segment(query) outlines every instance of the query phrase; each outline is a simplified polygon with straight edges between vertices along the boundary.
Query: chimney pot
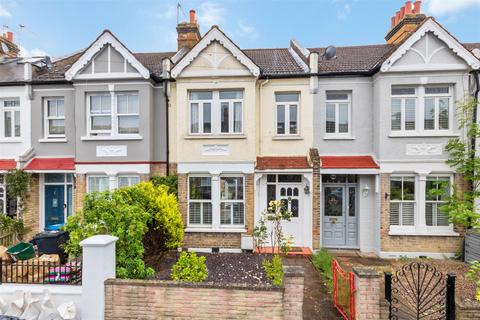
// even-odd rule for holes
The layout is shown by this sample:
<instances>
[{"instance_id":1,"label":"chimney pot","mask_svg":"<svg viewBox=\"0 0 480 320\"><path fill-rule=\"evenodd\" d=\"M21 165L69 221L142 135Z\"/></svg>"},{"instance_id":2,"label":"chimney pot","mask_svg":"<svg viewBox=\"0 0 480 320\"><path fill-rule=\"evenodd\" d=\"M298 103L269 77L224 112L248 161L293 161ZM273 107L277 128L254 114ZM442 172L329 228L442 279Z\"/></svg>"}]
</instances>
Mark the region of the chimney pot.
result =
<instances>
[{"instance_id":1,"label":"chimney pot","mask_svg":"<svg viewBox=\"0 0 480 320\"><path fill-rule=\"evenodd\" d=\"M392 16L391 19L391 28L393 28L396 24L395 20L395 16Z\"/></svg>"},{"instance_id":2,"label":"chimney pot","mask_svg":"<svg viewBox=\"0 0 480 320\"><path fill-rule=\"evenodd\" d=\"M412 6L411 1L406 1L405 6L405 14L412 14Z\"/></svg>"},{"instance_id":3,"label":"chimney pot","mask_svg":"<svg viewBox=\"0 0 480 320\"><path fill-rule=\"evenodd\" d=\"M13 43L13 32L9 31L6 33L6 36L7 40L8 40Z\"/></svg>"},{"instance_id":4,"label":"chimney pot","mask_svg":"<svg viewBox=\"0 0 480 320\"><path fill-rule=\"evenodd\" d=\"M190 19L190 23L194 24L195 22L196 24L196 14L195 10L191 10L189 11Z\"/></svg>"},{"instance_id":5,"label":"chimney pot","mask_svg":"<svg viewBox=\"0 0 480 320\"><path fill-rule=\"evenodd\" d=\"M400 19L401 21L404 17L405 13L405 8L404 6L400 8Z\"/></svg>"},{"instance_id":6,"label":"chimney pot","mask_svg":"<svg viewBox=\"0 0 480 320\"><path fill-rule=\"evenodd\" d=\"M422 1L419 0L415 1L414 6L414 12L412 13L416 14L420 14L421 12L421 2Z\"/></svg>"},{"instance_id":7,"label":"chimney pot","mask_svg":"<svg viewBox=\"0 0 480 320\"><path fill-rule=\"evenodd\" d=\"M401 19L400 18L400 11L397 11L395 16L396 18L396 24L398 24L399 23Z\"/></svg>"}]
</instances>

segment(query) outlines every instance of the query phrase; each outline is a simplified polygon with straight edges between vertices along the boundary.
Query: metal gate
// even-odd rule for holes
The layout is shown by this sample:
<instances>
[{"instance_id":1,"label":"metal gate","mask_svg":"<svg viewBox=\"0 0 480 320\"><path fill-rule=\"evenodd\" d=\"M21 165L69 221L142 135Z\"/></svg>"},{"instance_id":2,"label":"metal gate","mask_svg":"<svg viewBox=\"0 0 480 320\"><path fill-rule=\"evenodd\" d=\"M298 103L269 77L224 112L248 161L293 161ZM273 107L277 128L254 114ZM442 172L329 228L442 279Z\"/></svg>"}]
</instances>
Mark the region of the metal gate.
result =
<instances>
[{"instance_id":1,"label":"metal gate","mask_svg":"<svg viewBox=\"0 0 480 320\"><path fill-rule=\"evenodd\" d=\"M334 300L334 304L336 308L346 320L355 320L355 296L354 275L352 272L348 272L343 270L335 259L333 259L332 262L333 291Z\"/></svg>"},{"instance_id":2,"label":"metal gate","mask_svg":"<svg viewBox=\"0 0 480 320\"><path fill-rule=\"evenodd\" d=\"M455 320L455 274L449 274L445 275L429 264L421 262L413 262L402 266L402 268L394 273L385 273L385 297L390 305L389 309L390 319L418 320L419 319L438 320L442 319L451 320Z\"/></svg>"}]
</instances>

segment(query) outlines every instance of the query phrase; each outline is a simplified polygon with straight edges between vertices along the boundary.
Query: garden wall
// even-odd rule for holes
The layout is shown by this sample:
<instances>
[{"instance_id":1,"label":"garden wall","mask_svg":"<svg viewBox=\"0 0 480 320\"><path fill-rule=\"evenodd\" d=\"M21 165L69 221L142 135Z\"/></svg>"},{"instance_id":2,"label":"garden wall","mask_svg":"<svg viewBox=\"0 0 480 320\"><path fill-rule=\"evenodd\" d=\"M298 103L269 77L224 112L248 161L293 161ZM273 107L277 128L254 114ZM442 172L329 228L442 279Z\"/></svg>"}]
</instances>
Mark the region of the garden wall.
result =
<instances>
[{"instance_id":1,"label":"garden wall","mask_svg":"<svg viewBox=\"0 0 480 320\"><path fill-rule=\"evenodd\" d=\"M226 318L233 319L302 319L304 277L303 279L303 269L296 267L285 267L284 287L279 288L268 285L254 286L243 284L218 284L212 283L190 284L170 281L110 279L105 282L105 320L126 319L189 318L193 316L199 318L222 319Z\"/></svg>"}]
</instances>

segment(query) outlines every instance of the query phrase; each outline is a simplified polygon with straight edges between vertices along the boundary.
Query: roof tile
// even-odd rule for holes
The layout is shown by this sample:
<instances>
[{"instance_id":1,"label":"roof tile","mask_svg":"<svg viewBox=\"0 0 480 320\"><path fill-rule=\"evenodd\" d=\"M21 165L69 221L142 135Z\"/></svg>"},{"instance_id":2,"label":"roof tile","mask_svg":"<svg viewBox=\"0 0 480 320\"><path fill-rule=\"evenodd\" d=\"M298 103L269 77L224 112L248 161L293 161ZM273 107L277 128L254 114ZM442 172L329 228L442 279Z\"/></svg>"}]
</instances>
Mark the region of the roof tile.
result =
<instances>
[{"instance_id":1,"label":"roof tile","mask_svg":"<svg viewBox=\"0 0 480 320\"><path fill-rule=\"evenodd\" d=\"M280 157L267 156L265 157L257 157L256 169L260 170L275 169L306 169L311 167L308 161L307 157L302 156Z\"/></svg>"}]
</instances>

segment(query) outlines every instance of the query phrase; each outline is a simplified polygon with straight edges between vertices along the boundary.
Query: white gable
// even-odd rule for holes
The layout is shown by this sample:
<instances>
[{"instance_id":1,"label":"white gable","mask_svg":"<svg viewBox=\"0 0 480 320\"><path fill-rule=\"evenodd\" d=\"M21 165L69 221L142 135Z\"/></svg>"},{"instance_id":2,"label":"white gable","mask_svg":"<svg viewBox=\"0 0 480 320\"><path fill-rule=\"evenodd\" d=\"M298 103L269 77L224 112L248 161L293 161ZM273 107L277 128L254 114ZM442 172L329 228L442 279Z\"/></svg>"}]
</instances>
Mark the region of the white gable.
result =
<instances>
[{"instance_id":1,"label":"white gable","mask_svg":"<svg viewBox=\"0 0 480 320\"><path fill-rule=\"evenodd\" d=\"M260 72L259 68L238 47L215 26L214 26L173 68L171 73L174 78L179 77L200 77L223 76L244 76L249 75L258 76Z\"/></svg>"},{"instance_id":2,"label":"white gable","mask_svg":"<svg viewBox=\"0 0 480 320\"><path fill-rule=\"evenodd\" d=\"M480 68L480 61L470 52L435 21L430 18L396 50L382 65L381 71L421 71L444 70L464 70L469 68L476 69Z\"/></svg>"},{"instance_id":3,"label":"white gable","mask_svg":"<svg viewBox=\"0 0 480 320\"><path fill-rule=\"evenodd\" d=\"M122 45L109 31L105 31L70 68L65 74L66 80L77 79L93 79L116 78L143 78L148 79L151 73Z\"/></svg>"}]
</instances>

